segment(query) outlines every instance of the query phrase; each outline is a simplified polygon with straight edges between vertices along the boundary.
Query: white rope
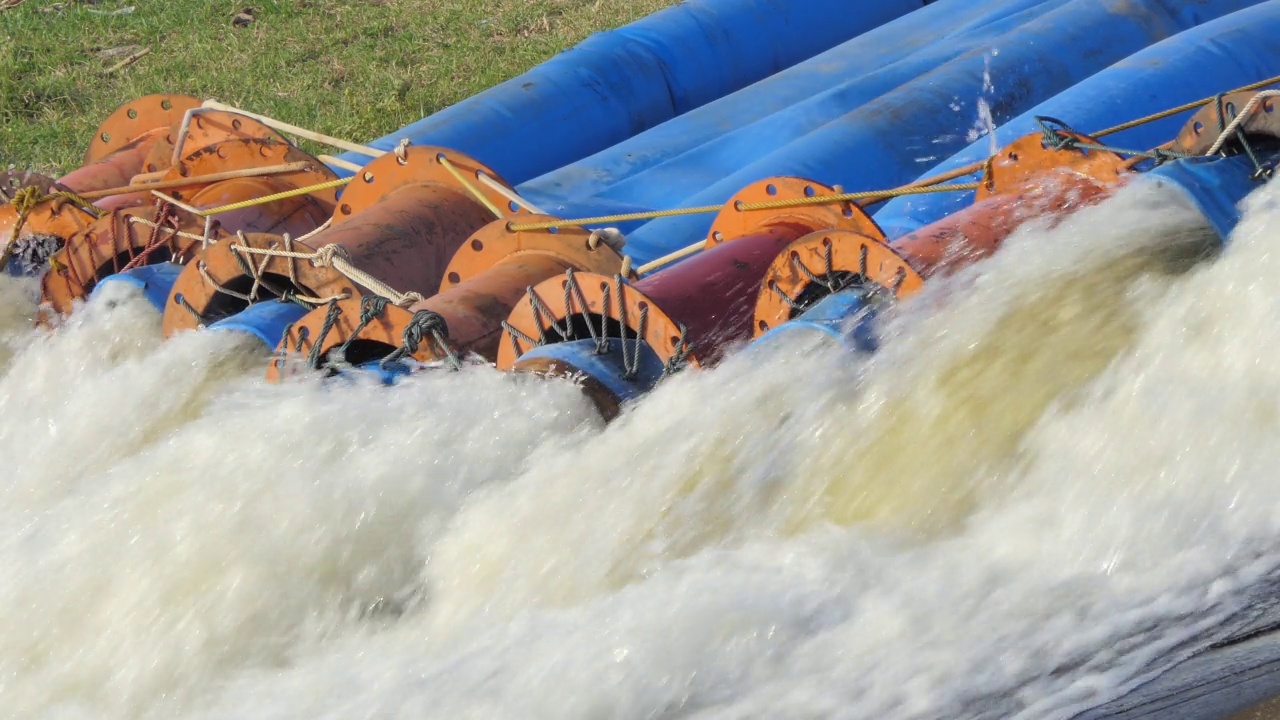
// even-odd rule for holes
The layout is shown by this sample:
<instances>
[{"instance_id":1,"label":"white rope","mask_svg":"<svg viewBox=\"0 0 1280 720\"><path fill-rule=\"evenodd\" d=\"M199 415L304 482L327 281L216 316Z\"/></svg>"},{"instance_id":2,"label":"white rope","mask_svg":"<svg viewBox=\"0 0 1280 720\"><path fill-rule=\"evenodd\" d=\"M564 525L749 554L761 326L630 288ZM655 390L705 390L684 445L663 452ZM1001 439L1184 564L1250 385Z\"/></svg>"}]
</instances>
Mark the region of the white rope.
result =
<instances>
[{"instance_id":1,"label":"white rope","mask_svg":"<svg viewBox=\"0 0 1280 720\"><path fill-rule=\"evenodd\" d=\"M1219 135L1213 145L1205 152L1205 156L1217 153L1247 119L1260 102L1269 97L1280 97L1280 90L1267 90L1255 94Z\"/></svg>"},{"instance_id":2,"label":"white rope","mask_svg":"<svg viewBox=\"0 0 1280 720\"><path fill-rule=\"evenodd\" d=\"M483 172L476 173L479 180L488 187L504 197L511 202L533 214L545 215L545 212L495 179Z\"/></svg>"},{"instance_id":3,"label":"white rope","mask_svg":"<svg viewBox=\"0 0 1280 720\"><path fill-rule=\"evenodd\" d=\"M150 220L132 215L129 219L130 222L140 224L150 228L157 228L158 224ZM181 231L175 231L173 235L196 241L203 241L207 238L189 232Z\"/></svg>"},{"instance_id":4,"label":"white rope","mask_svg":"<svg viewBox=\"0 0 1280 720\"><path fill-rule=\"evenodd\" d=\"M345 247L332 242L309 253L296 251L255 248L242 245L232 245L231 249L240 253L307 260L316 268L331 268L358 285L362 286L375 294L386 298L396 305L406 307L424 299L418 292L400 293L393 288L351 264L349 255Z\"/></svg>"}]
</instances>

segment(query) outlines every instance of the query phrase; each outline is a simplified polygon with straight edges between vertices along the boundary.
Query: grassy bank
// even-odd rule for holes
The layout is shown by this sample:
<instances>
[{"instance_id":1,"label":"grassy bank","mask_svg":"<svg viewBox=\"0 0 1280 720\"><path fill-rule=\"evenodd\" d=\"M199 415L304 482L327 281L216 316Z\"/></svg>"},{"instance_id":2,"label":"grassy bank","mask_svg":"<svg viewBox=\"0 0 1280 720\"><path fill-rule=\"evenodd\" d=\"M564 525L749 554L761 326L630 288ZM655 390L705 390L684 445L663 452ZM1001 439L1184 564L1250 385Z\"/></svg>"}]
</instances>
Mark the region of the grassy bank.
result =
<instances>
[{"instance_id":1,"label":"grassy bank","mask_svg":"<svg viewBox=\"0 0 1280 720\"><path fill-rule=\"evenodd\" d=\"M617 26L667 5L674 0L236 0L26 0L0 13L0 170L12 165L55 174L76 166L97 124L127 99L155 92L178 92L217 99L340 137L368 141L522 72L598 30ZM148 47L151 53L124 67L112 69Z\"/></svg>"}]
</instances>

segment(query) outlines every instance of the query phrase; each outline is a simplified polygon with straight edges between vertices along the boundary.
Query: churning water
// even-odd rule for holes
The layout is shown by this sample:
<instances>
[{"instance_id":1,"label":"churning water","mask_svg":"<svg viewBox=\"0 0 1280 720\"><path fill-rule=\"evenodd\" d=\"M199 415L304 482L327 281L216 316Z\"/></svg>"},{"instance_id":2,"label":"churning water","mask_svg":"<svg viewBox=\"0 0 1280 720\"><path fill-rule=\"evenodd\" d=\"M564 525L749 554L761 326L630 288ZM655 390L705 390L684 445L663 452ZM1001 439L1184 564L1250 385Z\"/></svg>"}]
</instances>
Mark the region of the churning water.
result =
<instances>
[{"instance_id":1,"label":"churning water","mask_svg":"<svg viewBox=\"0 0 1280 720\"><path fill-rule=\"evenodd\" d=\"M716 370L679 375L607 428L571 385L501 375L486 368L417 377L390 389L363 382L264 384L264 353L232 336L198 332L161 343L156 313L126 290L105 291L51 337L29 330L32 286L8 280L0 289L0 713L11 718L650 718L654 717L1061 718L1119 694L1247 620L1280 565L1280 283L1280 185L1257 192L1229 249L1209 258L1196 213L1148 187L1135 187L1054 227L1026 227L995 257L905 303L886 325L883 352L861 360L822 345L742 351Z\"/></svg>"}]
</instances>

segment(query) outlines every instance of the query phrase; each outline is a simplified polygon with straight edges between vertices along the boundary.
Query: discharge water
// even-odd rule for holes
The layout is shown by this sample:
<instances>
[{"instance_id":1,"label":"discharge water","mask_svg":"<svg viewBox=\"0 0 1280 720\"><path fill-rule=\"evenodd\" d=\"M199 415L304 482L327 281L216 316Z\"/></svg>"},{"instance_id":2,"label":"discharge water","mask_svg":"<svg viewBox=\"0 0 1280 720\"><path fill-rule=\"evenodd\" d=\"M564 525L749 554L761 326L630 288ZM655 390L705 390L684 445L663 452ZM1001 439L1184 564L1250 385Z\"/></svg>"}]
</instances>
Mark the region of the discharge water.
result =
<instances>
[{"instance_id":1,"label":"discharge water","mask_svg":"<svg viewBox=\"0 0 1280 720\"><path fill-rule=\"evenodd\" d=\"M606 428L572 385L475 368L413 377L392 389L361 380L262 382L264 353L230 335L197 332L162 343L154 310L124 289L105 290L52 336L29 329L33 287L8 279L0 291L0 716L19 718L922 718L1062 718L1116 696L1249 621L1272 591L1280 562L1280 256L1280 185L1257 191L1228 249L1215 256L1201 219L1175 197L1137 186L1059 223L1024 227L998 255L900 305L883 324L881 352L858 358L832 347L747 348L713 371L680 374Z\"/></svg>"}]
</instances>

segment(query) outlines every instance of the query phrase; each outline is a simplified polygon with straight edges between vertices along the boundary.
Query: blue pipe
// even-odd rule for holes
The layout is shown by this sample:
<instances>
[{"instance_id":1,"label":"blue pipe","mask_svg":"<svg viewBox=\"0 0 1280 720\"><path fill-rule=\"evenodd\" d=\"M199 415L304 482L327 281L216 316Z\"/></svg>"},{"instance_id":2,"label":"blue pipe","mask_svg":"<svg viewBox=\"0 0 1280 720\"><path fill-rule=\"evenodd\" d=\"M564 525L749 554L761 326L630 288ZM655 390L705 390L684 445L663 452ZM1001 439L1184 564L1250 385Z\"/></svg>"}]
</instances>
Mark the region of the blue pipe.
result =
<instances>
[{"instance_id":1,"label":"blue pipe","mask_svg":"<svg viewBox=\"0 0 1280 720\"><path fill-rule=\"evenodd\" d=\"M441 145L469 154L492 167L510 182L519 183L617 143L637 133L776 72L922 6L922 0L809 0L785 3L778 0L689 0L615 30L599 33L525 73L371 143L375 148L390 149L403 137L417 144ZM368 158L348 153L340 158L363 164Z\"/></svg>"},{"instance_id":2,"label":"blue pipe","mask_svg":"<svg viewBox=\"0 0 1280 720\"><path fill-rule=\"evenodd\" d=\"M621 350L621 341L613 340L607 352L597 354L595 340L579 340L542 345L534 348L520 358L521 362L537 359L566 361L575 369L599 382L622 403L635 399L646 393L664 376L665 368L664 364L646 343L636 342L636 350L639 354L638 366L634 377L624 378L624 365Z\"/></svg>"},{"instance_id":3,"label":"blue pipe","mask_svg":"<svg viewBox=\"0 0 1280 720\"><path fill-rule=\"evenodd\" d=\"M91 294L95 294L110 283L122 283L139 288L146 299L160 311L164 311L170 293L179 275L183 271L183 266L170 262L165 262L134 268L105 277L98 282Z\"/></svg>"},{"instance_id":4,"label":"blue pipe","mask_svg":"<svg viewBox=\"0 0 1280 720\"><path fill-rule=\"evenodd\" d=\"M1154 183L1160 187L1174 188L1195 206L1208 222L1222 243L1226 243L1240 219L1239 203L1249 194L1263 185L1265 180L1248 156L1242 154L1229 157L1197 157L1166 163L1142 175L1139 181ZM1260 159L1263 168L1275 168L1275 153Z\"/></svg>"},{"instance_id":5,"label":"blue pipe","mask_svg":"<svg viewBox=\"0 0 1280 720\"><path fill-rule=\"evenodd\" d=\"M294 303L277 300L269 300L251 304L245 310L210 324L208 330L226 332L240 332L257 338L269 349L274 350L285 335L289 326L301 319L310 309Z\"/></svg>"},{"instance_id":6,"label":"blue pipe","mask_svg":"<svg viewBox=\"0 0 1280 720\"><path fill-rule=\"evenodd\" d=\"M1086 133L1280 74L1280 2L1273 0L1225 16L1166 40L1125 59L998 128L994 142L998 148L1036 130L1035 115L1055 117ZM874 217L889 237L897 237L919 229L971 203L972 193L950 193L897 199L886 204ZM1133 149L1148 149L1174 138L1188 114L1153 122L1103 138L1108 144ZM956 168L988 157L993 140L984 137L926 173L930 175Z\"/></svg>"},{"instance_id":7,"label":"blue pipe","mask_svg":"<svg viewBox=\"0 0 1280 720\"><path fill-rule=\"evenodd\" d=\"M747 184L776 174L809 177L855 189L892 186L915 179L940 154L953 153L967 144L966 133L974 129L977 115L953 109L983 99L998 125L1105 67L1157 41L1212 18L1255 3L1259 0L1202 0L1194 4L1176 0L1074 0L1030 23L989 41L989 46L971 51L873 101L728 176L682 203L682 207L721 203ZM704 237L711 219L702 215L654 220L630 235L627 251L641 264Z\"/></svg>"},{"instance_id":8,"label":"blue pipe","mask_svg":"<svg viewBox=\"0 0 1280 720\"><path fill-rule=\"evenodd\" d=\"M529 181L519 188L521 194L543 204L594 196L610 189L609 197L666 207L773 149L973 48L976 44L1061 5L1069 0L1003 0L979 4L968 0L943 0L857 37L815 57L671 120L589 157ZM617 184L627 180L634 189L618 189Z\"/></svg>"}]
</instances>

